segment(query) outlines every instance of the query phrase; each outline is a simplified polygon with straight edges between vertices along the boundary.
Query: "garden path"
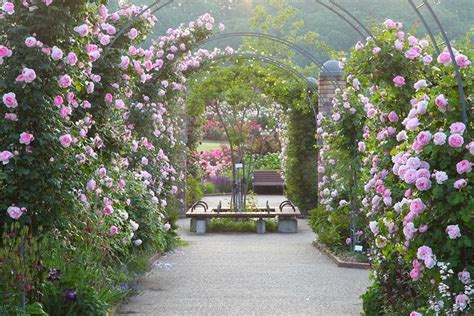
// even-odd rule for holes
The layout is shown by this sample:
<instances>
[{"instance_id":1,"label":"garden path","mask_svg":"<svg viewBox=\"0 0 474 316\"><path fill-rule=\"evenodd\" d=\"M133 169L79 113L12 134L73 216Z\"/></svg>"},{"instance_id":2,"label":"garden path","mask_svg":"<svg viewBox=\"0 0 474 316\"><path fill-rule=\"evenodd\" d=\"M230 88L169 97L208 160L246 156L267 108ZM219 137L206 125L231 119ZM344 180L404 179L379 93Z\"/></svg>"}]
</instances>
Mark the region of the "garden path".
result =
<instances>
[{"instance_id":1,"label":"garden path","mask_svg":"<svg viewBox=\"0 0 474 316\"><path fill-rule=\"evenodd\" d=\"M361 315L361 301L359 297L369 284L368 271L362 270L339 268L310 243L315 237L306 220L299 220L299 232L295 234L258 234L211 233L204 236L198 236L189 232L189 220L179 220L181 237L190 244L165 255L155 262L151 271L142 278L139 288L139 294L133 297L119 309L118 315L308 315ZM273 196L269 205L273 205L284 198ZM257 204L266 204L266 197L262 196ZM214 205L215 198L205 198L209 204Z\"/></svg>"}]
</instances>

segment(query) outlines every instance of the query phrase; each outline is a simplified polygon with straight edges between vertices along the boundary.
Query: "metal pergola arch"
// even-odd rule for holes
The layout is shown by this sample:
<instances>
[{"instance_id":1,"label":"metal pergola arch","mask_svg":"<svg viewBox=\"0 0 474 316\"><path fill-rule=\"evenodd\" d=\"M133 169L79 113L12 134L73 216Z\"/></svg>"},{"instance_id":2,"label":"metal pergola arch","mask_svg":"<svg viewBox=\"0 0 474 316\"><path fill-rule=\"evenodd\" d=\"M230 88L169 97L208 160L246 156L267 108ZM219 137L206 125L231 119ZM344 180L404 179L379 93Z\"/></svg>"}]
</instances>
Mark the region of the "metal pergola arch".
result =
<instances>
[{"instance_id":1,"label":"metal pergola arch","mask_svg":"<svg viewBox=\"0 0 474 316\"><path fill-rule=\"evenodd\" d=\"M282 38L269 34L254 32L233 32L229 33L224 33L211 37L199 42L203 45L216 40L228 38L241 37L261 38L265 39L282 44L286 46L294 51L299 53L315 64L321 70L330 72L329 71L322 61L316 57L310 52L302 47L294 43ZM342 90L342 88L338 81L330 80L331 83L335 89L337 88Z\"/></svg>"},{"instance_id":2,"label":"metal pergola arch","mask_svg":"<svg viewBox=\"0 0 474 316\"><path fill-rule=\"evenodd\" d=\"M415 4L414 0L407 0L412 8L420 19L425 28L428 33L437 53L440 54L439 46L445 44L451 57L458 83L458 89L460 97L462 116L462 122L467 126L467 117L466 100L464 91L462 78L459 71L459 68L455 60L454 52L449 39L438 17L429 3L428 0L422 0L422 3L418 5ZM367 27L349 11L341 5L337 3L337 0L329 0L329 4L324 1L326 0L314 0L318 3L330 10L343 20L357 32L362 38L369 37L373 39L376 44L377 40ZM445 43L438 44L432 31L424 16L420 10L422 7L426 7L439 29ZM367 34L361 33L360 26L366 33ZM356 24L350 21L352 19ZM342 13L337 10L338 8Z\"/></svg>"}]
</instances>

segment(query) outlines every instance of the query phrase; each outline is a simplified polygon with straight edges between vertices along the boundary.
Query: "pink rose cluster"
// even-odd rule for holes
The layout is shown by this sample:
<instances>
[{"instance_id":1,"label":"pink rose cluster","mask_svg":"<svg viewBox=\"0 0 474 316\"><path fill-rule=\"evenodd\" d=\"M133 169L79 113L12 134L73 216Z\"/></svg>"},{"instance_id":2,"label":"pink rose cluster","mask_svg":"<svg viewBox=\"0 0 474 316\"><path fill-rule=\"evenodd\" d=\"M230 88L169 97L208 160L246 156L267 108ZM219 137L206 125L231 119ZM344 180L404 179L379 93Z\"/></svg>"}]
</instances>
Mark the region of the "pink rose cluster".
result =
<instances>
[{"instance_id":1,"label":"pink rose cluster","mask_svg":"<svg viewBox=\"0 0 474 316\"><path fill-rule=\"evenodd\" d=\"M426 162L421 160L417 157L411 157L409 153L399 153L395 156L392 159L394 163L392 170L394 174L400 177L405 183L410 184L414 184L418 190L422 191L426 191L430 189L432 184L430 178L431 178L431 174L429 170L430 165Z\"/></svg>"}]
</instances>

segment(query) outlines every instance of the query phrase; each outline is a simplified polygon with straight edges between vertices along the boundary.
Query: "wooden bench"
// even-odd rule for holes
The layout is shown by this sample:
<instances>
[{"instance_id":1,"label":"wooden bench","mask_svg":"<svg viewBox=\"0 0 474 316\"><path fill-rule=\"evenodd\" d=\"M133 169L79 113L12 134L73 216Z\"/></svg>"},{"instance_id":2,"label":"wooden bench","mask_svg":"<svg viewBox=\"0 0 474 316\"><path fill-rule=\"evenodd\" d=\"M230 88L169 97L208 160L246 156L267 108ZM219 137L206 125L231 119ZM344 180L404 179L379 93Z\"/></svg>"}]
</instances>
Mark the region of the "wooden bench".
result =
<instances>
[{"instance_id":1,"label":"wooden bench","mask_svg":"<svg viewBox=\"0 0 474 316\"><path fill-rule=\"evenodd\" d=\"M265 218L278 218L278 232L283 233L297 233L297 216L301 215L299 209L290 201L285 201L280 204L278 208L270 207L268 201L265 208L259 208L258 211L244 212L236 212L226 208L221 208L221 203L215 208L210 209L205 201L198 201L190 208L186 214L186 217L191 219L190 224L190 230L198 234L205 234L210 219L215 218L257 219L257 233L261 234L265 233Z\"/></svg>"},{"instance_id":2,"label":"wooden bench","mask_svg":"<svg viewBox=\"0 0 474 316\"><path fill-rule=\"evenodd\" d=\"M279 193L283 193L284 181L281 176L279 170L256 170L253 172L252 183L254 192L261 191L278 190Z\"/></svg>"}]
</instances>

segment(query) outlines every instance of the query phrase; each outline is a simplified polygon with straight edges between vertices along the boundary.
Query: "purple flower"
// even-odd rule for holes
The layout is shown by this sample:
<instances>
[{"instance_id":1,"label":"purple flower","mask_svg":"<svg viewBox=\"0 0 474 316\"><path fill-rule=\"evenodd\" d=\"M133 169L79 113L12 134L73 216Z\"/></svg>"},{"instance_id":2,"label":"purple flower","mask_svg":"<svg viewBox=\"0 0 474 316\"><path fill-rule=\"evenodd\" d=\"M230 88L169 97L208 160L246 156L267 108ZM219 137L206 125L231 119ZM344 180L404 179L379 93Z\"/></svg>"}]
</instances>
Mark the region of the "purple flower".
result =
<instances>
[{"instance_id":1,"label":"purple flower","mask_svg":"<svg viewBox=\"0 0 474 316\"><path fill-rule=\"evenodd\" d=\"M77 301L77 298L76 289L72 288L67 290L64 296L65 299L71 301Z\"/></svg>"}]
</instances>

